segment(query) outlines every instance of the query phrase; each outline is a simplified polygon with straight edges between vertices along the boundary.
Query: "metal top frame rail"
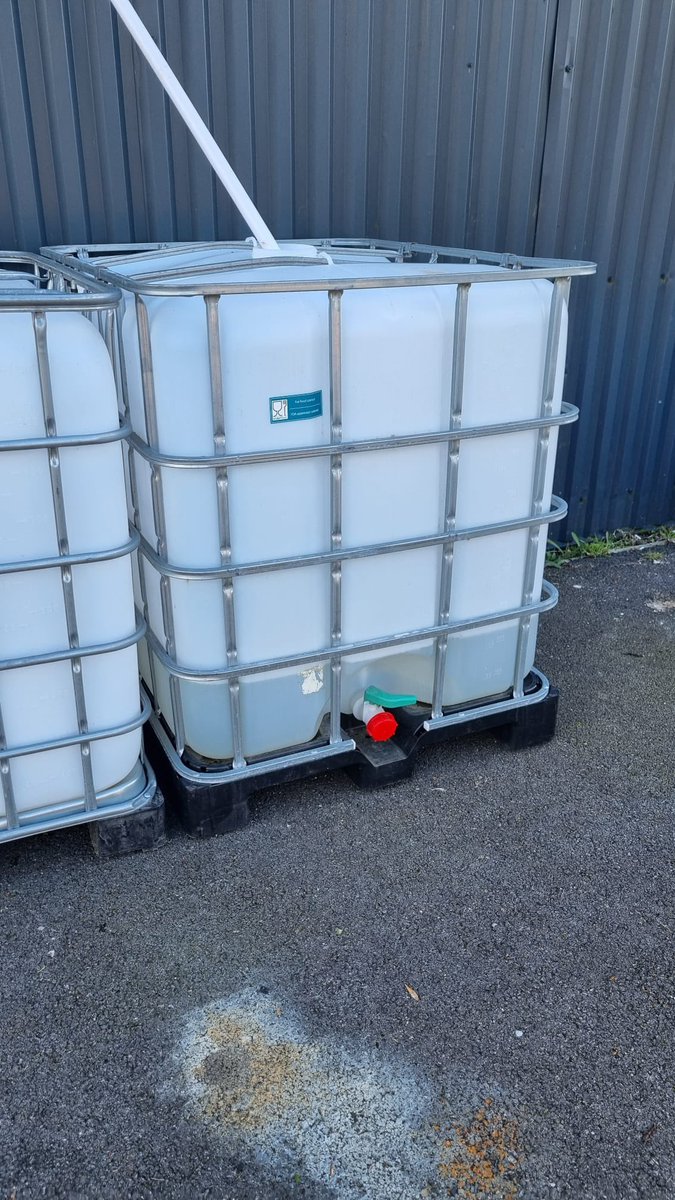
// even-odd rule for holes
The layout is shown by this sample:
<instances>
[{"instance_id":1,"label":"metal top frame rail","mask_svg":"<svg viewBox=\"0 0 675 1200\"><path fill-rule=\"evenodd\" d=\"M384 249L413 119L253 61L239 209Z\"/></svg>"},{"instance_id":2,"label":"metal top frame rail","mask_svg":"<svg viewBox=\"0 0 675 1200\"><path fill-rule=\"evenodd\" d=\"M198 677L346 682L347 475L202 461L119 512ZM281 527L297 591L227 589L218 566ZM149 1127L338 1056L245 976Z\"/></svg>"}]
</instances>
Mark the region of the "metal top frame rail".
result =
<instances>
[{"instance_id":1,"label":"metal top frame rail","mask_svg":"<svg viewBox=\"0 0 675 1200\"><path fill-rule=\"evenodd\" d=\"M596 264L582 260L563 260L519 255L512 252L496 252L471 249L464 247L447 247L412 241L394 241L376 238L307 238L284 239L283 245L311 245L328 252L332 249L339 251L357 250L363 252L384 253L404 261L418 255L434 261L445 258L461 262L494 265L513 270L534 268L559 269L562 274L570 273L569 268L583 268L582 273L593 273ZM159 259L177 254L189 254L198 249L243 249L250 246L249 242L238 240L217 241L73 244L42 248L42 253L61 262L70 259L75 263L95 263L97 259L113 257L119 262L133 261L143 254L151 254ZM279 261L275 255L268 261ZM257 259L248 262L259 262L265 260Z\"/></svg>"},{"instance_id":2,"label":"metal top frame rail","mask_svg":"<svg viewBox=\"0 0 675 1200\"><path fill-rule=\"evenodd\" d=\"M112 284L138 295L153 296L190 296L312 292L340 293L348 291L396 288L456 286L462 284L476 285L513 280L515 272L510 268L498 268L479 273L459 270L429 274L393 275L368 278L312 278L242 282L204 281L204 274L234 270L235 264L212 266L203 264L180 272L183 277L193 274L198 277L193 283L174 283L159 274L141 279L131 278L107 268L101 269L99 277ZM540 279L569 278L574 275L592 274L596 268L588 263L575 266L524 269L517 272L518 278ZM245 266L257 269L275 267L300 266L304 269L325 265L308 259L276 258L255 261Z\"/></svg>"},{"instance_id":3,"label":"metal top frame rail","mask_svg":"<svg viewBox=\"0 0 675 1200\"><path fill-rule=\"evenodd\" d=\"M170 283L170 276L199 276L225 271L296 266L310 273L325 265L322 261L293 255L249 257L218 263L213 262L173 267L169 273L161 267L162 260L170 256L191 255L195 250L246 249L247 242L158 243L76 246L46 251L62 262L70 262L75 268L87 265L94 269L97 279L138 294L153 295L212 295L296 291L338 291L399 286L436 286L511 280L514 275L549 279L593 274L597 266L592 262L537 258L413 242L394 242L376 239L296 239L296 244L313 245L326 252L355 250L361 253L385 254L396 262L451 267L447 274L437 270L430 274L353 279L308 278L292 280L238 283L220 282L215 286L202 280L183 283ZM158 266L137 276L128 276L120 268L127 262L137 261L145 253L150 254ZM462 264L495 268L479 272L461 270ZM112 257L116 259L114 266L95 261Z\"/></svg>"},{"instance_id":4,"label":"metal top frame rail","mask_svg":"<svg viewBox=\"0 0 675 1200\"><path fill-rule=\"evenodd\" d=\"M54 310L99 311L117 307L121 299L121 293L118 287L83 274L62 263L42 256L23 252L0 250L0 267L24 268L34 275L39 285L36 289L0 290L0 312L9 310L35 313Z\"/></svg>"}]
</instances>

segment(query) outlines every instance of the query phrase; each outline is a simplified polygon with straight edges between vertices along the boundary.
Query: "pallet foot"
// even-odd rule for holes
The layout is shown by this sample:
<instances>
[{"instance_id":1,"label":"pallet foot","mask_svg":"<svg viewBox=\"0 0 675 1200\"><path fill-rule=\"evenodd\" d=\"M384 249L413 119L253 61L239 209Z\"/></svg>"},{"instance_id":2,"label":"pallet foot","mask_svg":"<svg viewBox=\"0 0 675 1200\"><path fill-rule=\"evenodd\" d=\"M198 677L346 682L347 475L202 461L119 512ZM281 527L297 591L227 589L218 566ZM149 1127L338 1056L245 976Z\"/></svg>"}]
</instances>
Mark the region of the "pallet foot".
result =
<instances>
[{"instance_id":1,"label":"pallet foot","mask_svg":"<svg viewBox=\"0 0 675 1200\"><path fill-rule=\"evenodd\" d=\"M250 818L248 798L249 792L242 792L237 784L223 785L205 783L193 784L176 777L173 795L182 826L191 837L203 838L237 831L246 827Z\"/></svg>"},{"instance_id":2,"label":"pallet foot","mask_svg":"<svg viewBox=\"0 0 675 1200\"><path fill-rule=\"evenodd\" d=\"M231 832L244 828L249 823L249 810L248 799L252 789L239 782L231 781L224 784L216 780L209 780L209 770L204 770L199 782L184 778L173 768L152 726L149 722L144 729L144 737L146 753L157 777L159 785L176 812L184 829L193 837L200 838Z\"/></svg>"},{"instance_id":3,"label":"pallet foot","mask_svg":"<svg viewBox=\"0 0 675 1200\"><path fill-rule=\"evenodd\" d=\"M546 743L552 739L555 733L559 698L558 688L550 687L548 695L538 703L514 710L513 719L510 724L499 727L495 731L498 737L514 750L522 750Z\"/></svg>"},{"instance_id":4,"label":"pallet foot","mask_svg":"<svg viewBox=\"0 0 675 1200\"><path fill-rule=\"evenodd\" d=\"M156 849L166 842L164 797L157 788L152 798L144 807L125 816L106 819L90 823L89 828L90 837L94 851L99 859L106 860L127 855L135 852Z\"/></svg>"}]
</instances>

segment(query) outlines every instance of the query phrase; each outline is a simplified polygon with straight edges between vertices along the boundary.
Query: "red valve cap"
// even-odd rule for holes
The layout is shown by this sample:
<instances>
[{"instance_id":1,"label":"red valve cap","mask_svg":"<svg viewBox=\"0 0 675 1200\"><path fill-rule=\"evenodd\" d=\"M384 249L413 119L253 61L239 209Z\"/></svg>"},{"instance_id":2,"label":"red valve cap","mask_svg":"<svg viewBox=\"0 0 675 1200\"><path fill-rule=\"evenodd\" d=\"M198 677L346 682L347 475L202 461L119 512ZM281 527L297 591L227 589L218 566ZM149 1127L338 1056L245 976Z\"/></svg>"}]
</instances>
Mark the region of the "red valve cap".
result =
<instances>
[{"instance_id":1,"label":"red valve cap","mask_svg":"<svg viewBox=\"0 0 675 1200\"><path fill-rule=\"evenodd\" d=\"M380 742L386 741L393 737L398 727L398 723L392 712L384 711L373 716L366 726L367 733L374 740Z\"/></svg>"}]
</instances>

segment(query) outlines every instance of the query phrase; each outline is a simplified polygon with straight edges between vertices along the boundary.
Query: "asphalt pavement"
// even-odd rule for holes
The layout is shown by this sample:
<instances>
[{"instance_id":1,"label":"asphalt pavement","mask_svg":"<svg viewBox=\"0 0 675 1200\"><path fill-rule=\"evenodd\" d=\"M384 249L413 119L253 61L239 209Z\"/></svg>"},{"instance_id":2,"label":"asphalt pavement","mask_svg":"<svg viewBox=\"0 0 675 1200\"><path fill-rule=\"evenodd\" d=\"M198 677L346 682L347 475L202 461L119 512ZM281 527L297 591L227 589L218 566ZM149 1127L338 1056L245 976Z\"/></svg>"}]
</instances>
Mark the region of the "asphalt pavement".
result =
<instances>
[{"instance_id":1,"label":"asphalt pavement","mask_svg":"<svg viewBox=\"0 0 675 1200\"><path fill-rule=\"evenodd\" d=\"M675 549L570 563L550 575L561 587L561 605L542 624L538 663L562 690L558 732L552 744L516 753L486 734L420 754L413 779L384 791L362 793L340 772L259 795L247 830L199 843L175 829L163 849L115 861L97 862L82 828L0 847L0 1198L100 1200L332 1200L461 1197L591 1200L675 1197L675 714Z\"/></svg>"}]
</instances>

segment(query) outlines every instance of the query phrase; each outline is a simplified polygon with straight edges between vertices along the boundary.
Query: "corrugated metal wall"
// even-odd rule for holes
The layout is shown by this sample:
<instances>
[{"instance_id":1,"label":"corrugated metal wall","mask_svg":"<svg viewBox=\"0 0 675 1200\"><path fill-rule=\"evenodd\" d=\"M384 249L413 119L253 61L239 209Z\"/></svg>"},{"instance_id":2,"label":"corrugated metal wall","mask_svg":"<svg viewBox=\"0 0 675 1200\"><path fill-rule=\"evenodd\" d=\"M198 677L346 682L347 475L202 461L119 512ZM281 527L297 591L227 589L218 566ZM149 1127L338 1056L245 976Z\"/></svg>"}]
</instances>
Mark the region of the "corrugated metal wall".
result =
<instances>
[{"instance_id":1,"label":"corrugated metal wall","mask_svg":"<svg viewBox=\"0 0 675 1200\"><path fill-rule=\"evenodd\" d=\"M660 523L675 517L675 201L675 5L668 0L560 0L535 245L536 252L594 258L599 272L590 287L577 286L572 334L574 350L569 359L568 395L581 405L582 415L574 434L573 451L561 465L561 491L570 499L570 528L582 531Z\"/></svg>"},{"instance_id":2,"label":"corrugated metal wall","mask_svg":"<svg viewBox=\"0 0 675 1200\"><path fill-rule=\"evenodd\" d=\"M675 156L675 0L136 0L136 6L278 236L373 235L599 261L598 277L575 283L568 397L582 404L582 420L561 447L559 487L571 502L570 528L582 533L675 518L675 407L673 251ZM242 236L243 226L104 0L0 0L0 245L32 248L46 242L160 240Z\"/></svg>"}]
</instances>

